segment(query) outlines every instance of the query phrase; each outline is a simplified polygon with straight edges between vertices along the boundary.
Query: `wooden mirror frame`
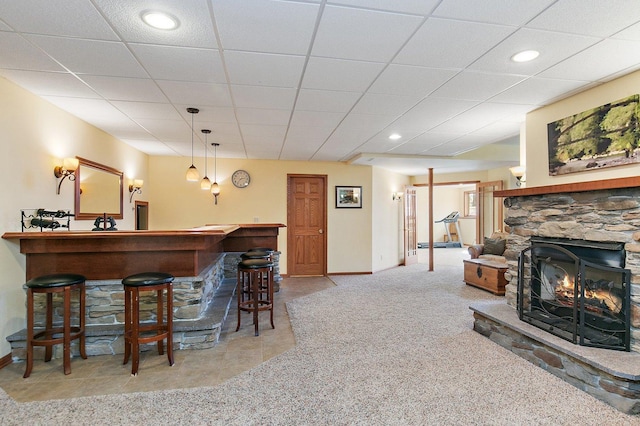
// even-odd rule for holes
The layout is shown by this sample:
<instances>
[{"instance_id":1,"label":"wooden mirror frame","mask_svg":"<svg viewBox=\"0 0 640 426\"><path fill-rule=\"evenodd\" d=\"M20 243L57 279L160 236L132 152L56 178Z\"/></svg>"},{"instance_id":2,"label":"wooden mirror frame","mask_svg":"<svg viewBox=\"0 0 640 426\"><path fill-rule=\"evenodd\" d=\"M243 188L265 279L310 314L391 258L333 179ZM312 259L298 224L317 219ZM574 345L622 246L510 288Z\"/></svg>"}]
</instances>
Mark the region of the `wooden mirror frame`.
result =
<instances>
[{"instance_id":1,"label":"wooden mirror frame","mask_svg":"<svg viewBox=\"0 0 640 426\"><path fill-rule=\"evenodd\" d=\"M80 157L76 157L79 161L79 166L75 173L75 220L94 220L105 213L115 219L123 219L123 172L111 167L86 159ZM115 175L119 178L119 212L82 212L80 199L81 189L81 170L83 166L92 168Z\"/></svg>"}]
</instances>

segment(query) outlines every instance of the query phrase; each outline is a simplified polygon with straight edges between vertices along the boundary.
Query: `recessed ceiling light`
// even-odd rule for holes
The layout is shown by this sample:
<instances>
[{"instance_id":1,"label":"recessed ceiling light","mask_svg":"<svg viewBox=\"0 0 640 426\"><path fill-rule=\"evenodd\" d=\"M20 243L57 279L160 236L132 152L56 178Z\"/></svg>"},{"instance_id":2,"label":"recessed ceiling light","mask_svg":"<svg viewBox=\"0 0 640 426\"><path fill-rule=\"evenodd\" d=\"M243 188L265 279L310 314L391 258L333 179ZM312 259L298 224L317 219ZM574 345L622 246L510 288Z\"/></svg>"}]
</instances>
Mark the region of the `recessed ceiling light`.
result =
<instances>
[{"instance_id":1,"label":"recessed ceiling light","mask_svg":"<svg viewBox=\"0 0 640 426\"><path fill-rule=\"evenodd\" d=\"M171 30L176 29L179 25L178 19L168 13L155 11L147 11L142 13L141 17L144 22L148 25L154 28L158 29L167 30Z\"/></svg>"},{"instance_id":2,"label":"recessed ceiling light","mask_svg":"<svg viewBox=\"0 0 640 426\"><path fill-rule=\"evenodd\" d=\"M394 141L397 140L401 139L402 136L400 134L394 133L389 136L389 139Z\"/></svg>"},{"instance_id":3,"label":"recessed ceiling light","mask_svg":"<svg viewBox=\"0 0 640 426\"><path fill-rule=\"evenodd\" d=\"M511 60L515 62L527 62L532 60L538 57L540 53L538 51L534 50L527 50L514 54L511 58Z\"/></svg>"}]
</instances>

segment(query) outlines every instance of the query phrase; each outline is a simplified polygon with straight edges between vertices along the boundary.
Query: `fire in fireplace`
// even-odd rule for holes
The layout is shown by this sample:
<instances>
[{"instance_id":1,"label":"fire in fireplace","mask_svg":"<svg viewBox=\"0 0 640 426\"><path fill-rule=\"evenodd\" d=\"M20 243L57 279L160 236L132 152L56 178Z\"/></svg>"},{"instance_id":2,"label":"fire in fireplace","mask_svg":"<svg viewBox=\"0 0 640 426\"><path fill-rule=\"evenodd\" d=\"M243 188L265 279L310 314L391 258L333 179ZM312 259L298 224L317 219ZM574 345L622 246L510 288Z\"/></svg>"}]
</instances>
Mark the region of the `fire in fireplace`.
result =
<instances>
[{"instance_id":1,"label":"fire in fireplace","mask_svg":"<svg viewBox=\"0 0 640 426\"><path fill-rule=\"evenodd\" d=\"M606 243L577 240L531 237L531 246L520 253L518 272L518 312L520 319L567 340L580 345L630 351L630 271L625 268L625 252L623 243Z\"/></svg>"}]
</instances>

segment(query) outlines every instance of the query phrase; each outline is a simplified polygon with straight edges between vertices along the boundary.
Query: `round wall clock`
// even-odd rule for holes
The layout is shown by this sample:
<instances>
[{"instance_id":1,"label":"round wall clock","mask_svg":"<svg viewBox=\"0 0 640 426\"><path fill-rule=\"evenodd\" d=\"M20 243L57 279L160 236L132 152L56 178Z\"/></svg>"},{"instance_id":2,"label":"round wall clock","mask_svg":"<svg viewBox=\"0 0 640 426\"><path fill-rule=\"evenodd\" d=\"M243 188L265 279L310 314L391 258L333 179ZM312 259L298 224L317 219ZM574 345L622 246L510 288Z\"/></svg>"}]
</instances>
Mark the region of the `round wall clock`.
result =
<instances>
[{"instance_id":1,"label":"round wall clock","mask_svg":"<svg viewBox=\"0 0 640 426\"><path fill-rule=\"evenodd\" d=\"M250 176L248 172L244 170L237 170L233 173L232 178L232 182L236 187L240 188L244 188L250 185Z\"/></svg>"}]
</instances>

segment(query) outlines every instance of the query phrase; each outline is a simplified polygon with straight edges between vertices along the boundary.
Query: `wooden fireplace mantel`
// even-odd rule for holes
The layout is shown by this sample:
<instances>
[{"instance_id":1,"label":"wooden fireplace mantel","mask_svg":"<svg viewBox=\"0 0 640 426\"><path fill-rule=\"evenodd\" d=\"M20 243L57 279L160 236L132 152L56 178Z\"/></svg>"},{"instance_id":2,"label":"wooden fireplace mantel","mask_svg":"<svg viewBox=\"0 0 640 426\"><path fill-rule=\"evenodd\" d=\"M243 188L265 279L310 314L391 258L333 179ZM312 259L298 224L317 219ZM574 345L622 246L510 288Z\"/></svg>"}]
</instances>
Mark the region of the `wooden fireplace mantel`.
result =
<instances>
[{"instance_id":1,"label":"wooden fireplace mantel","mask_svg":"<svg viewBox=\"0 0 640 426\"><path fill-rule=\"evenodd\" d=\"M253 247L271 247L277 250L277 238L279 229L285 224L249 224L209 225L197 228L181 230L149 231L68 231L34 232L8 232L2 235L3 239L19 242L20 252L26 255L26 280L45 274L71 272L81 274L92 280L119 279L135 273L156 270L170 273L176 276L196 276L213 262L220 253L228 251L245 251Z\"/></svg>"},{"instance_id":2,"label":"wooden fireplace mantel","mask_svg":"<svg viewBox=\"0 0 640 426\"><path fill-rule=\"evenodd\" d=\"M593 181L573 183L543 186L527 188L513 189L496 191L493 193L494 197L510 197L527 196L551 194L578 192L636 187L640 187L640 177L628 177Z\"/></svg>"}]
</instances>

